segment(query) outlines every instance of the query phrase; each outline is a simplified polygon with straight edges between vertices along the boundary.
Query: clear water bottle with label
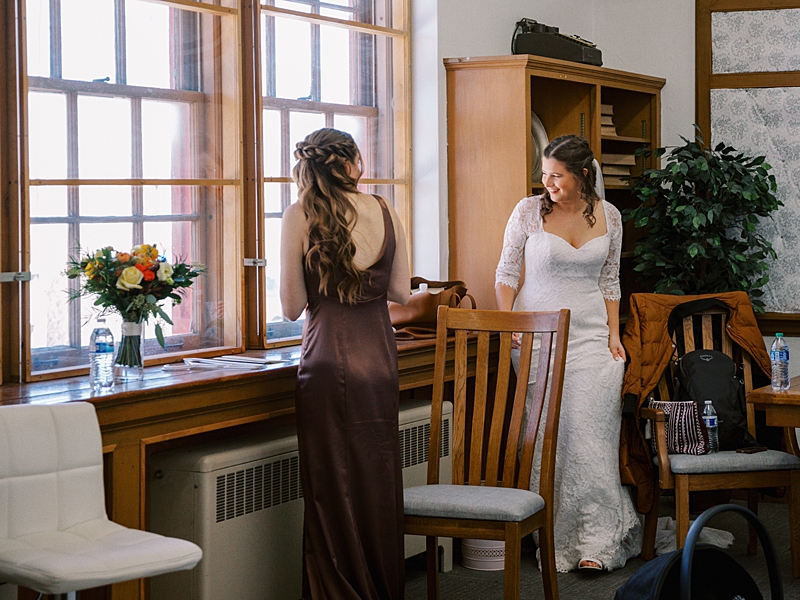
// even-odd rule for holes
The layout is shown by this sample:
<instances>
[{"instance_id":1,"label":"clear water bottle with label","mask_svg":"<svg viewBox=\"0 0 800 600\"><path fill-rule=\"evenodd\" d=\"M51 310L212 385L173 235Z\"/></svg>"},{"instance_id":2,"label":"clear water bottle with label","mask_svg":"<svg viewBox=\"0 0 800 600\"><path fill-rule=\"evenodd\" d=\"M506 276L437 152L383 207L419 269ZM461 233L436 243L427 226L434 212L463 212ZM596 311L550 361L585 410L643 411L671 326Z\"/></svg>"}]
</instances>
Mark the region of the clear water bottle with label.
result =
<instances>
[{"instance_id":1,"label":"clear water bottle with label","mask_svg":"<svg viewBox=\"0 0 800 600\"><path fill-rule=\"evenodd\" d=\"M771 366L771 383L773 391L780 391L787 390L790 384L789 375L789 349L782 333L776 333L775 338L771 346L770 352Z\"/></svg>"},{"instance_id":2,"label":"clear water bottle with label","mask_svg":"<svg viewBox=\"0 0 800 600\"><path fill-rule=\"evenodd\" d=\"M97 326L93 331L90 338L89 347L90 373L90 382L93 390L97 392L111 390L114 385L114 339L110 329L105 326L105 319L99 318L97 322Z\"/></svg>"},{"instance_id":3,"label":"clear water bottle with label","mask_svg":"<svg viewBox=\"0 0 800 600\"><path fill-rule=\"evenodd\" d=\"M718 423L718 417L711 400L707 400L706 399L702 417L704 423L708 434L709 444L709 448L708 453L715 453L719 452Z\"/></svg>"}]
</instances>

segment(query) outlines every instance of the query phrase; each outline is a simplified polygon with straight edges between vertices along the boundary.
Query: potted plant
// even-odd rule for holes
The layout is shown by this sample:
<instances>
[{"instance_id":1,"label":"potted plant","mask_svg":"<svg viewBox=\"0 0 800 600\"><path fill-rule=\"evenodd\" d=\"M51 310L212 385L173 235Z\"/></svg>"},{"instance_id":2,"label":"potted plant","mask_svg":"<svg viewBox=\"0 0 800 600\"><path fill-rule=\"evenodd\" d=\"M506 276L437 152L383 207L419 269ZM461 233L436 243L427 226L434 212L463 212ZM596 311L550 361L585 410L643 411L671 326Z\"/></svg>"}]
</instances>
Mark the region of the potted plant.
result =
<instances>
[{"instance_id":1,"label":"potted plant","mask_svg":"<svg viewBox=\"0 0 800 600\"><path fill-rule=\"evenodd\" d=\"M641 175L630 178L633 195L642 202L638 207L624 211L625 220L632 220L642 234L636 243L634 255L635 269L656 293L699 294L742 290L748 292L755 309L763 313L762 288L769 280L767 260L777 258L771 243L756 231L759 219L768 216L783 204L775 197L776 183L764 156L750 157L721 142L713 148L704 145L699 128L694 142L684 139L684 146L651 150L640 149L636 155L665 157L662 169L644 169Z\"/></svg>"}]
</instances>

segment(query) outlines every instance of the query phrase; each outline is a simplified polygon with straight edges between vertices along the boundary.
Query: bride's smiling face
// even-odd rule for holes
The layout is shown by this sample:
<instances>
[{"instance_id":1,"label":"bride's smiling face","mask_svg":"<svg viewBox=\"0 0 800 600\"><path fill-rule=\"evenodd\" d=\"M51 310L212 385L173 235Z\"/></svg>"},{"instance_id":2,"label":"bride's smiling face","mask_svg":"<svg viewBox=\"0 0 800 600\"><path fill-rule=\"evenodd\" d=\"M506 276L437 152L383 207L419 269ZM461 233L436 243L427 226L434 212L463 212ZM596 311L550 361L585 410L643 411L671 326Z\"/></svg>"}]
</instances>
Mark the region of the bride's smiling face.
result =
<instances>
[{"instance_id":1,"label":"bride's smiling face","mask_svg":"<svg viewBox=\"0 0 800 600\"><path fill-rule=\"evenodd\" d=\"M575 199L580 197L580 183L574 175L569 172L565 164L553 158L543 157L542 162L542 182L549 194L552 201L556 202Z\"/></svg>"}]
</instances>

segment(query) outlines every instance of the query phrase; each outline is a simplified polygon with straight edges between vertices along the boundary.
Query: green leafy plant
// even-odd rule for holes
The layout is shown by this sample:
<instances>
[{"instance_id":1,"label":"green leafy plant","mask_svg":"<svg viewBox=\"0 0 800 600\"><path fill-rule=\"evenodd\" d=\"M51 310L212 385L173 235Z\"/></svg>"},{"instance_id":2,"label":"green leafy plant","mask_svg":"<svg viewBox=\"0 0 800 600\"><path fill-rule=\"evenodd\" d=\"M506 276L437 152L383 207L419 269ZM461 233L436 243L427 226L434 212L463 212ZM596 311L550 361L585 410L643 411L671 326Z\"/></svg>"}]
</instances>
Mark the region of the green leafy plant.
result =
<instances>
[{"instance_id":1,"label":"green leafy plant","mask_svg":"<svg viewBox=\"0 0 800 600\"><path fill-rule=\"evenodd\" d=\"M775 197L776 183L764 156L750 157L721 142L712 149L704 145L696 124L697 134L694 142L684 139L685 145L678 147L637 150L637 155L663 157L664 168L644 170L641 175L630 178L634 196L642 202L638 207L624 211L624 220L633 220L636 228L643 228L635 247L635 269L656 293L699 294L742 290L748 292L755 309L763 313L762 288L769 280L767 260L777 258L771 243L755 230L760 218L768 216L783 204Z\"/></svg>"}]
</instances>

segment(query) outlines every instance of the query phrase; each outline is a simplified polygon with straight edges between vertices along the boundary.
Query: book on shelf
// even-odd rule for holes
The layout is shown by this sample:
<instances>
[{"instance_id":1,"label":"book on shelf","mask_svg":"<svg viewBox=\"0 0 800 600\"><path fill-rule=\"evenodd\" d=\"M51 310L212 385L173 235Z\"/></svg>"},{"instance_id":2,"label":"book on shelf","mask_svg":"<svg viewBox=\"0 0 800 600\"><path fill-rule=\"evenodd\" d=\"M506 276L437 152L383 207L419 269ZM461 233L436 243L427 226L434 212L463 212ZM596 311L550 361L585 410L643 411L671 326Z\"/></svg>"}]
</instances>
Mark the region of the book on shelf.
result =
<instances>
[{"instance_id":1,"label":"book on shelf","mask_svg":"<svg viewBox=\"0 0 800 600\"><path fill-rule=\"evenodd\" d=\"M613 105L611 104L601 104L601 115L613 115Z\"/></svg>"},{"instance_id":2,"label":"book on shelf","mask_svg":"<svg viewBox=\"0 0 800 600\"><path fill-rule=\"evenodd\" d=\"M602 153L602 164L621 165L636 165L636 159L635 155L631 154L620 154Z\"/></svg>"},{"instance_id":3,"label":"book on shelf","mask_svg":"<svg viewBox=\"0 0 800 600\"><path fill-rule=\"evenodd\" d=\"M601 125L614 125L613 120L613 116L611 115L607 115L603 114L605 115L601 115Z\"/></svg>"},{"instance_id":4,"label":"book on shelf","mask_svg":"<svg viewBox=\"0 0 800 600\"><path fill-rule=\"evenodd\" d=\"M604 174L603 180L606 187L615 185L620 186L630 186L629 182L618 176L605 176Z\"/></svg>"},{"instance_id":5,"label":"book on shelf","mask_svg":"<svg viewBox=\"0 0 800 600\"><path fill-rule=\"evenodd\" d=\"M605 176L609 175L614 176L630 176L630 165L609 165L604 163L602 166L602 174Z\"/></svg>"},{"instance_id":6,"label":"book on shelf","mask_svg":"<svg viewBox=\"0 0 800 600\"><path fill-rule=\"evenodd\" d=\"M613 125L607 125L601 124L601 135L608 136L615 136L617 135L616 131L616 127L612 124Z\"/></svg>"}]
</instances>

